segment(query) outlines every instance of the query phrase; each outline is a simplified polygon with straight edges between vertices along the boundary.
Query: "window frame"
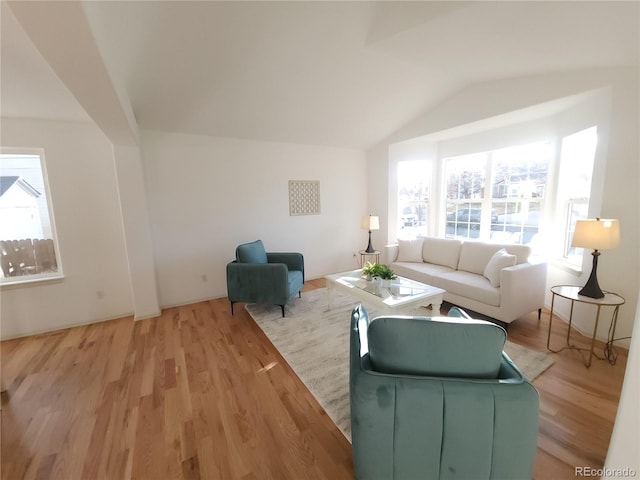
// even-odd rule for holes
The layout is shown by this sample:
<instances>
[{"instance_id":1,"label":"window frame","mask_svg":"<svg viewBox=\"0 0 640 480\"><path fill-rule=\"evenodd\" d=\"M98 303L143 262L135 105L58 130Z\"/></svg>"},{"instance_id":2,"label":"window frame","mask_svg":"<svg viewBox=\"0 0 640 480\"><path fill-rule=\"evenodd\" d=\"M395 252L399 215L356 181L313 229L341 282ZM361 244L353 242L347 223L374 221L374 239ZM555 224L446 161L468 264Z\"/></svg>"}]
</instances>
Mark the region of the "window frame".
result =
<instances>
[{"instance_id":1,"label":"window frame","mask_svg":"<svg viewBox=\"0 0 640 480\"><path fill-rule=\"evenodd\" d=\"M42 183L44 191L40 193L45 197L47 209L50 229L57 269L54 271L35 273L31 274L7 277L0 275L0 288L46 282L58 281L64 278L62 262L60 251L54 211L44 148L32 147L3 147L0 147L0 155L13 155L18 156L22 155L35 156L39 157L40 172L42 176Z\"/></svg>"}]
</instances>

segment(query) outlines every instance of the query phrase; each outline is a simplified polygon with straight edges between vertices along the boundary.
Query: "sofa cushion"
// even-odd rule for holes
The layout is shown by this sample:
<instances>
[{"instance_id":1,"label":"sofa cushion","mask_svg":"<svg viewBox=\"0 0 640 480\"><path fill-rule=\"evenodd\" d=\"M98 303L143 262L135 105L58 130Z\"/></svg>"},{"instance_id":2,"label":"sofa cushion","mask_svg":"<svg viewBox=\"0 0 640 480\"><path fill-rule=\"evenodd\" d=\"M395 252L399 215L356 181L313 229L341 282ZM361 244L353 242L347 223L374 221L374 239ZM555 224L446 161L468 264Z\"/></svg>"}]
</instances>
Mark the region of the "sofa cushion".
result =
<instances>
[{"instance_id":1,"label":"sofa cushion","mask_svg":"<svg viewBox=\"0 0 640 480\"><path fill-rule=\"evenodd\" d=\"M453 294L459 295L485 304L500 307L500 289L492 286L488 279L481 275L463 271L453 271L455 272L445 273L433 278L433 286L439 287Z\"/></svg>"},{"instance_id":2,"label":"sofa cushion","mask_svg":"<svg viewBox=\"0 0 640 480\"><path fill-rule=\"evenodd\" d=\"M385 373L442 376L448 377L455 376L474 378L496 378L500 367L502 351L506 340L506 330L487 321L445 317L413 317L391 316L372 319L367 331L369 354L372 367L377 371Z\"/></svg>"},{"instance_id":3,"label":"sofa cushion","mask_svg":"<svg viewBox=\"0 0 640 480\"><path fill-rule=\"evenodd\" d=\"M503 244L502 247L510 254L516 256L516 264L520 264L527 263L531 254L531 247L527 245L513 244Z\"/></svg>"},{"instance_id":4,"label":"sofa cushion","mask_svg":"<svg viewBox=\"0 0 640 480\"><path fill-rule=\"evenodd\" d=\"M420 238L409 240L398 239L398 255L396 261L401 262L423 262L422 254L423 244L423 237L418 237Z\"/></svg>"},{"instance_id":5,"label":"sofa cushion","mask_svg":"<svg viewBox=\"0 0 640 480\"><path fill-rule=\"evenodd\" d=\"M433 237L424 237L422 257L425 262L438 265L442 265L454 269L458 268L460 253L463 242L456 239L449 239Z\"/></svg>"},{"instance_id":6,"label":"sofa cushion","mask_svg":"<svg viewBox=\"0 0 640 480\"><path fill-rule=\"evenodd\" d=\"M495 253L486 266L483 274L490 282L493 287L500 287L500 273L504 267L505 268L515 265L516 260L516 256L508 254L506 250L502 248Z\"/></svg>"},{"instance_id":7,"label":"sofa cushion","mask_svg":"<svg viewBox=\"0 0 640 480\"><path fill-rule=\"evenodd\" d=\"M407 262L394 262L391 266L395 273L398 275L418 281L430 285L434 285L434 278L444 273L455 271L449 267L427 263Z\"/></svg>"},{"instance_id":8,"label":"sofa cushion","mask_svg":"<svg viewBox=\"0 0 640 480\"><path fill-rule=\"evenodd\" d=\"M489 261L496 252L502 248L502 246L498 244L492 244L476 241L465 241L461 249L460 260L458 266L458 270L461 270L482 275Z\"/></svg>"},{"instance_id":9,"label":"sofa cushion","mask_svg":"<svg viewBox=\"0 0 640 480\"><path fill-rule=\"evenodd\" d=\"M262 240L257 240L250 243L239 245L236 250L236 257L238 262L243 263L268 263L267 255Z\"/></svg>"}]
</instances>

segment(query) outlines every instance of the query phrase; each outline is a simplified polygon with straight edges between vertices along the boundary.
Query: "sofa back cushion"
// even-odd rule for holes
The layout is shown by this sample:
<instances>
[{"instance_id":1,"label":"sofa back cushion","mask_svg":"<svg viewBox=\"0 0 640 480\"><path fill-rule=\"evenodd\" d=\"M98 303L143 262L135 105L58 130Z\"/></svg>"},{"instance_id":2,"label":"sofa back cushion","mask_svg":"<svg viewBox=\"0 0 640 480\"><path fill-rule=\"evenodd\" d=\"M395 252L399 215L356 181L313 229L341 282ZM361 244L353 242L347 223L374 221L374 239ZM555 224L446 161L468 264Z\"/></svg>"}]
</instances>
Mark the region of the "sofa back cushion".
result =
<instances>
[{"instance_id":1,"label":"sofa back cushion","mask_svg":"<svg viewBox=\"0 0 640 480\"><path fill-rule=\"evenodd\" d=\"M500 368L502 352L506 339L506 332L502 327L486 321L461 318L441 317L416 317L392 316L374 318L369 325L367 333L370 361L373 368L381 373L473 378L496 378Z\"/></svg>"},{"instance_id":2,"label":"sofa back cushion","mask_svg":"<svg viewBox=\"0 0 640 480\"><path fill-rule=\"evenodd\" d=\"M502 248L497 251L489 261L485 269L483 274L490 282L493 287L500 287L500 278L502 269L514 266L516 261L516 256L507 253L506 249Z\"/></svg>"},{"instance_id":3,"label":"sofa back cushion","mask_svg":"<svg viewBox=\"0 0 640 480\"><path fill-rule=\"evenodd\" d=\"M530 252L530 247L525 245L507 244L496 244L474 241L465 241L462 246L460 254L460 259L456 269L483 275L487 265L496 252L504 248L508 254L516 256L516 264L527 263Z\"/></svg>"},{"instance_id":4,"label":"sofa back cushion","mask_svg":"<svg viewBox=\"0 0 640 480\"><path fill-rule=\"evenodd\" d=\"M417 262L422 263L423 261L422 255L423 249L423 240L422 236L417 238L408 240L400 239L398 241L398 254L396 260L398 262Z\"/></svg>"},{"instance_id":5,"label":"sofa back cushion","mask_svg":"<svg viewBox=\"0 0 640 480\"><path fill-rule=\"evenodd\" d=\"M458 267L461 249L463 242L459 240L433 237L424 237L422 249L422 255L424 262L445 266L454 269Z\"/></svg>"},{"instance_id":6,"label":"sofa back cushion","mask_svg":"<svg viewBox=\"0 0 640 480\"><path fill-rule=\"evenodd\" d=\"M262 240L257 240L250 243L239 245L236 250L236 258L239 263L259 263L264 264L268 263L267 255Z\"/></svg>"},{"instance_id":7,"label":"sofa back cushion","mask_svg":"<svg viewBox=\"0 0 640 480\"><path fill-rule=\"evenodd\" d=\"M513 244L504 244L502 245L497 245L501 248L504 248L508 254L515 255L516 257L516 264L520 264L527 263L529 259L531 252L531 247L527 245Z\"/></svg>"}]
</instances>

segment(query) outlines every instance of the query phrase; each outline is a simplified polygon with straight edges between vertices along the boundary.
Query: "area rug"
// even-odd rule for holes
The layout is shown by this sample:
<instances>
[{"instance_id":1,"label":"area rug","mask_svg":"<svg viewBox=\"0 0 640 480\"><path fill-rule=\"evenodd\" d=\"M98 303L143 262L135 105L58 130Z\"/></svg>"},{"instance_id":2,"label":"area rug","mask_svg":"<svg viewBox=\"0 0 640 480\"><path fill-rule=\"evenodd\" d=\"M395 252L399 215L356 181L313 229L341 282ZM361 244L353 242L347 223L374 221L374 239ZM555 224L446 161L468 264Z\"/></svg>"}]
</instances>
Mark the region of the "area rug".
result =
<instances>
[{"instance_id":1,"label":"area rug","mask_svg":"<svg viewBox=\"0 0 640 480\"><path fill-rule=\"evenodd\" d=\"M301 298L294 298L285 308L286 315L283 319L280 306L249 304L245 308L260 327L346 437L350 440L349 363L349 335L351 310L358 303L353 298L336 291L332 295L332 310L327 309L327 293L325 287L303 293ZM549 355L508 342L504 349L528 379L532 380L552 365L553 361ZM428 316L432 315L432 311L419 306L411 314ZM370 318L374 318L379 313L368 307Z\"/></svg>"}]
</instances>

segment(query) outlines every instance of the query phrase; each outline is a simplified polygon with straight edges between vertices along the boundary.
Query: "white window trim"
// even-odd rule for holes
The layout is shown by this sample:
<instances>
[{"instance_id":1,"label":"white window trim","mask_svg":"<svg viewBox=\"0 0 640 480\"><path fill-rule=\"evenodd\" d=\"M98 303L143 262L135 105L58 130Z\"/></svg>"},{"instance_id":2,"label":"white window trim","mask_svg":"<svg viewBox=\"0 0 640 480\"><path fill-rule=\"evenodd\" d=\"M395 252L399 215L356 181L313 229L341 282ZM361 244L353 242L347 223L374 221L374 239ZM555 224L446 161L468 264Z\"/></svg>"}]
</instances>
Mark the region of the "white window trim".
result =
<instances>
[{"instance_id":1,"label":"white window trim","mask_svg":"<svg viewBox=\"0 0 640 480\"><path fill-rule=\"evenodd\" d=\"M49 220L54 247L57 266L57 272L48 272L24 276L10 277L0 277L0 289L5 289L9 287L28 286L45 282L54 282L64 279L64 275L59 245L53 205L52 201L45 154L44 148L28 147L3 147L0 147L0 154L31 155L37 155L40 159L40 165L44 187L44 194L46 198Z\"/></svg>"}]
</instances>

